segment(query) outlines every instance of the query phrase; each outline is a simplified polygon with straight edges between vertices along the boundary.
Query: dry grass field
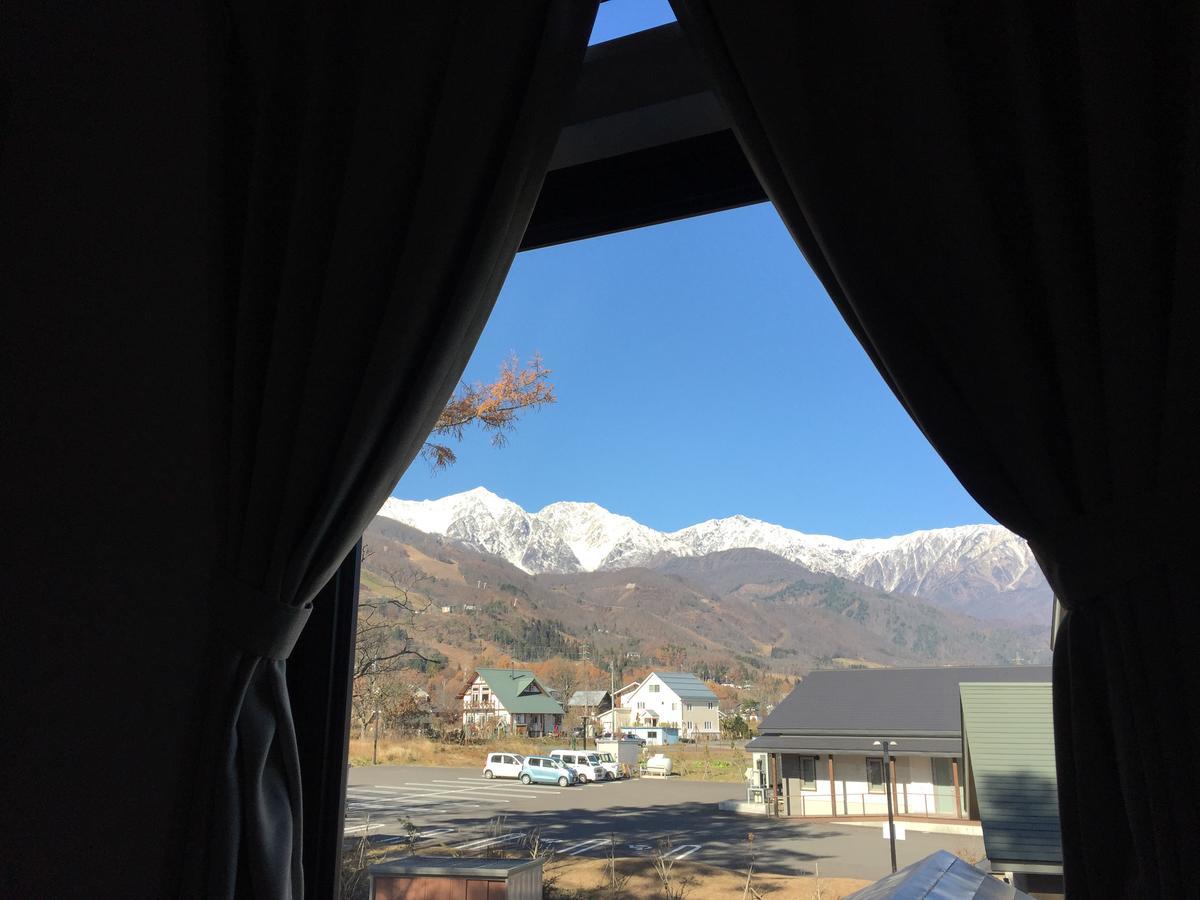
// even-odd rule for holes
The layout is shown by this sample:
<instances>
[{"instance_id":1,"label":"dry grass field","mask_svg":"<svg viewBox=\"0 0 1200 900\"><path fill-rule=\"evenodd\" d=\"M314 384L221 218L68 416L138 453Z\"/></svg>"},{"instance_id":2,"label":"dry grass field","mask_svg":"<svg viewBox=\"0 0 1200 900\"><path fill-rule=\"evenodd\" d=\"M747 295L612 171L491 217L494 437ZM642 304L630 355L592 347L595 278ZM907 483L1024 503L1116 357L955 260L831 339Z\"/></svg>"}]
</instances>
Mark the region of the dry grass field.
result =
<instances>
[{"instance_id":1,"label":"dry grass field","mask_svg":"<svg viewBox=\"0 0 1200 900\"><path fill-rule=\"evenodd\" d=\"M867 880L839 877L813 877L755 873L750 882L752 892L747 890L747 872L680 860L664 868L653 856L644 857L590 858L548 858L544 870L544 896L549 900L632 900L636 898L662 898L666 900L741 900L756 896L768 900L839 900L869 884ZM407 855L396 847L372 848L364 841L356 841L346 848L343 862L342 895L345 900L367 900L367 867Z\"/></svg>"},{"instance_id":2,"label":"dry grass field","mask_svg":"<svg viewBox=\"0 0 1200 900\"><path fill-rule=\"evenodd\" d=\"M696 900L740 900L754 895L746 891L747 873L686 861L676 862L668 872L669 886L665 884L652 858L618 858L613 860L601 859L575 859L551 862L545 871L547 897L565 900L606 900L614 898L692 898ZM866 880L846 878L820 878L763 874L754 874L751 884L759 896L773 900L838 900L869 884Z\"/></svg>"},{"instance_id":3,"label":"dry grass field","mask_svg":"<svg viewBox=\"0 0 1200 900\"><path fill-rule=\"evenodd\" d=\"M462 744L436 741L423 737L380 737L378 759L382 765L402 765L482 768L487 753L494 752L508 752L526 755L548 752L558 747L570 747L569 738L564 742L563 737L538 740L516 737L499 740ZM728 741L645 748L645 753L663 752L672 757L675 775L686 779L720 782L742 782L744 769L750 764L750 755L739 748L731 748ZM349 746L349 757L352 766L369 766L372 758L372 740L351 739Z\"/></svg>"}]
</instances>

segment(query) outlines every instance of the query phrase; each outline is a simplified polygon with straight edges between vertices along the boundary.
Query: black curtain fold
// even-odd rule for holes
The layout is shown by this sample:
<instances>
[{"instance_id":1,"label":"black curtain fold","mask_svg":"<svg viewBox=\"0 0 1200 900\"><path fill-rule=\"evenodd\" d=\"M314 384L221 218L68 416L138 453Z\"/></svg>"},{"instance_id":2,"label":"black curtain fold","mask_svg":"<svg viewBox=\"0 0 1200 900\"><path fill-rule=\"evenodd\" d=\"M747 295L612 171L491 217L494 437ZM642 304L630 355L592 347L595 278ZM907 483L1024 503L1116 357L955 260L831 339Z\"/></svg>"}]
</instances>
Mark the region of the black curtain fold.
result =
<instances>
[{"instance_id":1,"label":"black curtain fold","mask_svg":"<svg viewBox=\"0 0 1200 900\"><path fill-rule=\"evenodd\" d=\"M308 615L312 599L333 574L421 446L469 358L525 231L583 59L597 0L504 4L375 2L349 4L212 2L206 6L209 41L209 291L218 318L211 353L213 418L225 424L213 440L213 461L226 535L211 579L215 624L192 828L181 894L199 897L299 897L303 895L299 765L287 691L285 661Z\"/></svg>"},{"instance_id":2,"label":"black curtain fold","mask_svg":"<svg viewBox=\"0 0 1200 900\"><path fill-rule=\"evenodd\" d=\"M1055 649L1055 729L1065 874L1071 896L1175 897L1195 894L1189 862L1200 847L1200 772L1190 760L1200 742L1200 665L1192 648L1200 627L1188 551L1200 542L1193 498L1200 492L1196 414L1200 390L1200 5L1189 3L1105 6L1006 2L998 4L736 3L719 0L671 0L682 25L710 72L748 158L802 251L885 380L965 487L999 521L1028 539L1068 614Z\"/></svg>"}]
</instances>

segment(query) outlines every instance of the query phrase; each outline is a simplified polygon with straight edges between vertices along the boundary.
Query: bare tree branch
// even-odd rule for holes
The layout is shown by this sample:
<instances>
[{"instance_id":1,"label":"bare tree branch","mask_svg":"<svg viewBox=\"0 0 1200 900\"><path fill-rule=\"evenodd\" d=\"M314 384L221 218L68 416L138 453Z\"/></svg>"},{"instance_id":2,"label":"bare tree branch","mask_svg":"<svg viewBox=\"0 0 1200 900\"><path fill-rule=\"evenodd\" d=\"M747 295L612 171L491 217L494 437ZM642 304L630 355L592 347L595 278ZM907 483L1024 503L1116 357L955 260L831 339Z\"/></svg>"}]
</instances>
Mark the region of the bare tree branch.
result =
<instances>
[{"instance_id":1,"label":"bare tree branch","mask_svg":"<svg viewBox=\"0 0 1200 900\"><path fill-rule=\"evenodd\" d=\"M519 415L526 410L539 408L556 402L553 384L549 382L550 370L544 368L540 357L536 356L522 367L515 355L502 364L497 380L489 384L463 384L442 410L430 436L444 436L460 442L469 426L475 425L492 434L492 444L498 447L503 446ZM421 454L436 471L456 463L457 456L447 444L431 440L424 445Z\"/></svg>"}]
</instances>

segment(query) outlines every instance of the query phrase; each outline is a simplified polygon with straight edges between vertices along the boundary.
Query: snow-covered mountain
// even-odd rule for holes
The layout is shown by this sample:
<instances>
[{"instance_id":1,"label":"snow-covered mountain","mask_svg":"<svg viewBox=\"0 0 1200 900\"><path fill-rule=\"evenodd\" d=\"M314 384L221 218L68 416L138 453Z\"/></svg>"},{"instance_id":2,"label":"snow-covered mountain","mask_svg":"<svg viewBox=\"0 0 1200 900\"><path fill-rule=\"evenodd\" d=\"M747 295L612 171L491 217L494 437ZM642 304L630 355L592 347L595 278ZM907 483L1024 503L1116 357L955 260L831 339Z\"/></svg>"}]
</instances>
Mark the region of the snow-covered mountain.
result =
<instances>
[{"instance_id":1,"label":"snow-covered mountain","mask_svg":"<svg viewBox=\"0 0 1200 900\"><path fill-rule=\"evenodd\" d=\"M411 501L389 498L378 514L426 532L452 538L501 557L529 573L567 573L628 568L650 564L664 557L687 557L740 548L764 549L820 573L836 575L887 591L912 594L977 616L1026 618L1027 606L1035 614L1049 602L1050 591L1026 542L1000 526L981 524L923 531L887 538L847 540L825 535L812 535L742 516L711 520L674 532L662 533L591 503L557 502L533 514L481 487L435 500ZM998 606L997 595L1006 595Z\"/></svg>"}]
</instances>

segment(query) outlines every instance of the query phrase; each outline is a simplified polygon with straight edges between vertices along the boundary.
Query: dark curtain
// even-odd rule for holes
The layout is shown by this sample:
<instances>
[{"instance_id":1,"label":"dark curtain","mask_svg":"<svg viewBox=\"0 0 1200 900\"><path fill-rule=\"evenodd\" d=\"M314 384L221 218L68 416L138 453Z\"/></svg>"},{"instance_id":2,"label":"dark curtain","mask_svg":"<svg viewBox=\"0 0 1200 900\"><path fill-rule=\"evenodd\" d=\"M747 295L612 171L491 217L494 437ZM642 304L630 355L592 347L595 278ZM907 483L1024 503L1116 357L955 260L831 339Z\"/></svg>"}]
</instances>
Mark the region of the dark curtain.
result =
<instances>
[{"instance_id":1,"label":"dark curtain","mask_svg":"<svg viewBox=\"0 0 1200 900\"><path fill-rule=\"evenodd\" d=\"M210 294L220 318L211 352L214 416L224 424L212 448L225 529L224 550L212 576L211 600L217 610L206 723L184 895L201 897L300 897L303 891L298 760L284 665L319 589L327 582L413 458L464 368L516 252L538 193L586 47L596 2L424 3L369 0L351 3L209 3L210 153Z\"/></svg>"},{"instance_id":2,"label":"dark curtain","mask_svg":"<svg viewBox=\"0 0 1200 900\"><path fill-rule=\"evenodd\" d=\"M1053 660L1058 784L1067 887L1072 896L1175 897L1195 895L1200 812L1200 661L1194 647L1200 627L1190 553L1200 538L1197 527L1200 252L1200 3L1149 4L781 2L672 1L684 29L709 69L748 157L802 251L888 384L965 487L998 520L1028 539L1068 614Z\"/></svg>"}]
</instances>

